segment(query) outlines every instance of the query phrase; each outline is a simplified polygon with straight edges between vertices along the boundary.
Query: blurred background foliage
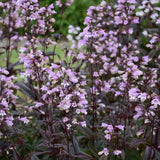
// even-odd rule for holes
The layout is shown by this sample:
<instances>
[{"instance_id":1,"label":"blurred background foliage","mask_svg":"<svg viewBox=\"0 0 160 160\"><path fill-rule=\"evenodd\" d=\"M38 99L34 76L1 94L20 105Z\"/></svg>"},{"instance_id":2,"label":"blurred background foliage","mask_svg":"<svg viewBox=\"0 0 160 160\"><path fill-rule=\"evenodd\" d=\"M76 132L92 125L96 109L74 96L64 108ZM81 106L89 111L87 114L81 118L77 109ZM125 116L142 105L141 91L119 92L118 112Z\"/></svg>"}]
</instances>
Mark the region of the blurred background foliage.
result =
<instances>
[{"instance_id":1,"label":"blurred background foliage","mask_svg":"<svg viewBox=\"0 0 160 160\"><path fill-rule=\"evenodd\" d=\"M102 0L74 0L73 4L69 7L64 10L63 18L60 30L60 33L67 35L68 31L68 25L79 26L82 30L84 26L83 23L83 22L85 18L87 13L87 8L88 10L89 6L94 6L98 5L101 1ZM55 30L55 32L59 32L59 28L61 19L61 8L60 8L56 6L55 11L56 9L57 14L54 15L54 17L56 21L55 26L53 26ZM41 6L50 5L48 4L54 3L55 5L56 0L39 0Z\"/></svg>"}]
</instances>

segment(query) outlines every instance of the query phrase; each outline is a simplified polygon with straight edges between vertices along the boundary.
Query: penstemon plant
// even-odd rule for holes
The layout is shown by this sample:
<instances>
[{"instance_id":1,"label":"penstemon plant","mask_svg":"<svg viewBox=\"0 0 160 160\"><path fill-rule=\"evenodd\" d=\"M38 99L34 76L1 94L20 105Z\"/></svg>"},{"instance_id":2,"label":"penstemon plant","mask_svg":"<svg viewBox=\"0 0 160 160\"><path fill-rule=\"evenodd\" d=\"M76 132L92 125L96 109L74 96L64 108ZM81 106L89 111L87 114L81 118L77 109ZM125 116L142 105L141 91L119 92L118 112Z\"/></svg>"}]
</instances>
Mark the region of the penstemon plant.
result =
<instances>
[{"instance_id":1,"label":"penstemon plant","mask_svg":"<svg viewBox=\"0 0 160 160\"><path fill-rule=\"evenodd\" d=\"M84 21L85 28L82 30L77 26L69 25L67 38L71 46L59 41L64 37L61 33L61 22L58 30L54 31L54 25L56 21L53 16L60 13L62 22L66 7L68 7L74 2L71 0L59 0L52 4L44 6L40 6L38 0L10 0L6 2L0 2L1 11L0 26L0 38L3 43L0 54L5 56L5 63L0 69L0 143L3 144L0 148L0 159L28 160L41 159L45 160L55 159L59 160L98 159L117 160L134 159L155 160L160 159L160 108L159 110L160 103L159 58L160 60L159 36L160 18L159 20L160 4L159 0L147 0L143 1L129 0L114 0L109 2L104 0L97 6L91 6L87 11L87 15ZM13 63L11 57L16 51L19 55L19 61ZM63 55L56 52L57 46L61 42ZM55 12L55 8L59 8L59 13Z\"/></svg>"},{"instance_id":2,"label":"penstemon plant","mask_svg":"<svg viewBox=\"0 0 160 160\"><path fill-rule=\"evenodd\" d=\"M158 12L159 6L158 8L159 1L149 1L141 2L122 0L120 0L114 3L108 4L104 1L97 7L90 7L88 10L87 16L84 22L87 26L80 35L82 36L81 42L83 45L88 47L88 55L83 54L82 59L88 57L88 74L90 74L91 86L92 90L89 98L94 97L91 100L92 112L99 115L101 111L105 112L104 116L98 116L102 122L102 126L105 130L105 134L106 144L103 150L98 153L99 155L103 154L110 159L110 158L115 157L115 159L120 158L119 155L124 159L132 147L132 151L137 157L138 151L136 152L135 147L140 146L140 150L145 150L144 155L144 159L155 159L158 157L159 147L159 108L157 111L159 99L157 87L159 84L158 80L159 70L158 64L159 40L158 30L154 29L152 26L159 28ZM144 31L141 29L145 20L147 22L146 27ZM143 35L149 37L145 41ZM148 16L151 20L147 24ZM101 106L101 100L103 103L103 110ZM93 121L95 121L96 116L93 116ZM147 48L153 48L151 50ZM93 95L93 89L95 92Z\"/></svg>"}]
</instances>

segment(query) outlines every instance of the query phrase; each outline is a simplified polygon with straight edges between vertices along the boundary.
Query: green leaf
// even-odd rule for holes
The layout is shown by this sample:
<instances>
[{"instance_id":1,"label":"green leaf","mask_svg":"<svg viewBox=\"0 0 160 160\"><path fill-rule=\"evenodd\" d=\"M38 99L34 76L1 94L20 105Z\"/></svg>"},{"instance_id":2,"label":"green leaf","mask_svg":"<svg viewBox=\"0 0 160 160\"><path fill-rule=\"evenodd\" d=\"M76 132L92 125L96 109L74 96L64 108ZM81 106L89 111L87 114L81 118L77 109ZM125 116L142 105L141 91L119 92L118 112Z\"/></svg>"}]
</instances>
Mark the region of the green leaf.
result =
<instances>
[{"instance_id":1,"label":"green leaf","mask_svg":"<svg viewBox=\"0 0 160 160\"><path fill-rule=\"evenodd\" d=\"M135 149L129 149L128 147L125 151L125 160L142 160L142 158L139 152ZM146 160L147 160L147 159L146 158Z\"/></svg>"},{"instance_id":2,"label":"green leaf","mask_svg":"<svg viewBox=\"0 0 160 160\"><path fill-rule=\"evenodd\" d=\"M133 148L137 147L141 144L145 144L146 146L147 143L145 139L140 139L134 138L130 143L130 147Z\"/></svg>"},{"instance_id":3,"label":"green leaf","mask_svg":"<svg viewBox=\"0 0 160 160\"><path fill-rule=\"evenodd\" d=\"M73 146L75 153L79 152L80 150L79 144L78 143L74 135L73 138Z\"/></svg>"},{"instance_id":4,"label":"green leaf","mask_svg":"<svg viewBox=\"0 0 160 160\"><path fill-rule=\"evenodd\" d=\"M88 143L88 147L90 151L94 157L99 158L98 154L98 150L90 143Z\"/></svg>"},{"instance_id":5,"label":"green leaf","mask_svg":"<svg viewBox=\"0 0 160 160\"><path fill-rule=\"evenodd\" d=\"M86 159L87 160L87 159L91 160L95 158L93 158L89 155L85 153L80 151L80 152L77 153L73 156L76 158L82 158L80 159L85 160Z\"/></svg>"},{"instance_id":6,"label":"green leaf","mask_svg":"<svg viewBox=\"0 0 160 160\"><path fill-rule=\"evenodd\" d=\"M103 155L98 159L101 160L107 160L107 157L104 155Z\"/></svg>"}]
</instances>

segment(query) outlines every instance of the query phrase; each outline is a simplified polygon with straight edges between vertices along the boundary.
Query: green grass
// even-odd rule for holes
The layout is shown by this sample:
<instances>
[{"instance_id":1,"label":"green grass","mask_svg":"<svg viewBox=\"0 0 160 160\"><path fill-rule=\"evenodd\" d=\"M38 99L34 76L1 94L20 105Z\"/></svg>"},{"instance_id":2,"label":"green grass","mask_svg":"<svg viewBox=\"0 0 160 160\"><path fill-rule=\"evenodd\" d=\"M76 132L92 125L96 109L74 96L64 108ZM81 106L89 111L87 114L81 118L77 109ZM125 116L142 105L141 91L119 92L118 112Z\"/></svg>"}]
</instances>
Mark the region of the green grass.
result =
<instances>
[{"instance_id":1,"label":"green grass","mask_svg":"<svg viewBox=\"0 0 160 160\"><path fill-rule=\"evenodd\" d=\"M50 52L55 50L55 51L59 56L58 58L58 56L54 56L54 63L55 62L59 62L59 60L64 60L65 60L68 65L72 58L73 57L67 56L66 58L65 53L65 49L64 51L63 47L67 46L68 51L71 45L71 42L61 42L56 45L56 49L54 45L49 45L47 49L46 48L46 52ZM20 60L19 57L19 51L13 50L11 54L10 52L10 58L9 62L13 64L16 62ZM5 57L6 59L6 54L1 54L0 57L0 67L6 68L6 64ZM24 70L23 65L19 65L14 68L16 69L20 69ZM77 62L73 64L72 63L70 64L73 68L77 66L80 63L78 62ZM44 49L42 45L40 45L36 48L39 50L42 50L43 52ZM21 81L20 75L17 75L19 81L20 79ZM82 68L84 68L85 64L83 64ZM52 59L53 57L53 56L51 57ZM60 56L60 59L59 58Z\"/></svg>"},{"instance_id":2,"label":"green grass","mask_svg":"<svg viewBox=\"0 0 160 160\"><path fill-rule=\"evenodd\" d=\"M10 61L9 59L10 63L14 63L20 60L19 57L19 51L13 50L11 54L10 52ZM61 46L63 44L61 43L59 44L57 44L55 51L55 52L59 54L59 55L63 60L64 56L64 52ZM4 53L5 54L1 54L0 57L0 67L6 67L6 63L5 58L6 58L6 54ZM47 50L46 52L52 51L54 50L54 46L52 44L52 46L50 45ZM38 46L38 49L42 50L43 48L42 46ZM57 63L58 59L58 56L55 56L55 60Z\"/></svg>"},{"instance_id":3,"label":"green grass","mask_svg":"<svg viewBox=\"0 0 160 160\"><path fill-rule=\"evenodd\" d=\"M10 53L10 62L12 63L16 63L14 62L18 61L18 51L14 51L16 50L12 51L12 53ZM6 56L5 52L4 54L1 54L0 57L0 67L5 67L6 65L6 61L5 60Z\"/></svg>"}]
</instances>

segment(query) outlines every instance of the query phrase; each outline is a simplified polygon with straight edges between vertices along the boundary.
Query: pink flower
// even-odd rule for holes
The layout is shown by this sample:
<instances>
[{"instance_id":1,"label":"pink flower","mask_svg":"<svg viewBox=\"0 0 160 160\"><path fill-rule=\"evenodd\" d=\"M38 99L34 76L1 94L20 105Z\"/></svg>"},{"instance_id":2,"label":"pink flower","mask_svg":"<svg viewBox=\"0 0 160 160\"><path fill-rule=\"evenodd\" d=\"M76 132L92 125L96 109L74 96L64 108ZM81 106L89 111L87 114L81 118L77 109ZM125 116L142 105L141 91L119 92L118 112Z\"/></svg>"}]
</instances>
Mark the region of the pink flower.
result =
<instances>
[{"instance_id":1,"label":"pink flower","mask_svg":"<svg viewBox=\"0 0 160 160\"><path fill-rule=\"evenodd\" d=\"M103 0L100 4L102 7L105 7L107 3Z\"/></svg>"},{"instance_id":2,"label":"pink flower","mask_svg":"<svg viewBox=\"0 0 160 160\"><path fill-rule=\"evenodd\" d=\"M94 72L93 75L94 77L98 77L98 75L99 77L98 72Z\"/></svg>"},{"instance_id":3,"label":"pink flower","mask_svg":"<svg viewBox=\"0 0 160 160\"><path fill-rule=\"evenodd\" d=\"M135 65L132 67L132 73L133 77L137 79L138 77L139 76L143 74L143 72L137 68L139 67Z\"/></svg>"},{"instance_id":4,"label":"pink flower","mask_svg":"<svg viewBox=\"0 0 160 160\"><path fill-rule=\"evenodd\" d=\"M7 117L5 122L7 122L5 123L9 126L13 126L13 117Z\"/></svg>"},{"instance_id":5,"label":"pink flower","mask_svg":"<svg viewBox=\"0 0 160 160\"><path fill-rule=\"evenodd\" d=\"M26 118L28 117L23 117L18 119L26 124L30 123L28 122L30 121Z\"/></svg>"},{"instance_id":6,"label":"pink flower","mask_svg":"<svg viewBox=\"0 0 160 160\"><path fill-rule=\"evenodd\" d=\"M124 126L122 125L116 125L115 127L123 131L124 130Z\"/></svg>"},{"instance_id":7,"label":"pink flower","mask_svg":"<svg viewBox=\"0 0 160 160\"><path fill-rule=\"evenodd\" d=\"M103 154L106 156L110 155L109 154L109 150L106 148L105 147L102 151L98 152L98 155L102 155Z\"/></svg>"},{"instance_id":8,"label":"pink flower","mask_svg":"<svg viewBox=\"0 0 160 160\"><path fill-rule=\"evenodd\" d=\"M64 124L65 123L70 120L69 119L68 117L64 117L63 120Z\"/></svg>"},{"instance_id":9,"label":"pink flower","mask_svg":"<svg viewBox=\"0 0 160 160\"><path fill-rule=\"evenodd\" d=\"M141 102L144 102L147 98L147 93L139 93L141 94L137 97L140 98Z\"/></svg>"},{"instance_id":10,"label":"pink flower","mask_svg":"<svg viewBox=\"0 0 160 160\"><path fill-rule=\"evenodd\" d=\"M106 134L104 137L108 140L111 140L111 135L110 134Z\"/></svg>"},{"instance_id":11,"label":"pink flower","mask_svg":"<svg viewBox=\"0 0 160 160\"><path fill-rule=\"evenodd\" d=\"M104 83L105 85L103 89L105 92L109 92L111 87L111 85L109 83L105 82Z\"/></svg>"},{"instance_id":12,"label":"pink flower","mask_svg":"<svg viewBox=\"0 0 160 160\"><path fill-rule=\"evenodd\" d=\"M115 16L115 22L118 26L118 24L122 24L122 20L120 16Z\"/></svg>"},{"instance_id":13,"label":"pink flower","mask_svg":"<svg viewBox=\"0 0 160 160\"><path fill-rule=\"evenodd\" d=\"M86 121L82 121L84 122L79 122L79 123L82 127L86 127L87 125L86 126Z\"/></svg>"},{"instance_id":14,"label":"pink flower","mask_svg":"<svg viewBox=\"0 0 160 160\"><path fill-rule=\"evenodd\" d=\"M40 108L38 107L45 105L43 103L39 102L37 102L35 106L36 108Z\"/></svg>"},{"instance_id":15,"label":"pink flower","mask_svg":"<svg viewBox=\"0 0 160 160\"><path fill-rule=\"evenodd\" d=\"M67 130L68 130L73 126L71 124L67 124Z\"/></svg>"},{"instance_id":16,"label":"pink flower","mask_svg":"<svg viewBox=\"0 0 160 160\"><path fill-rule=\"evenodd\" d=\"M59 1L56 1L56 5L60 7L62 7L62 3L61 0L57 0Z\"/></svg>"},{"instance_id":17,"label":"pink flower","mask_svg":"<svg viewBox=\"0 0 160 160\"><path fill-rule=\"evenodd\" d=\"M136 4L137 3L136 0L128 0L128 3Z\"/></svg>"},{"instance_id":18,"label":"pink flower","mask_svg":"<svg viewBox=\"0 0 160 160\"><path fill-rule=\"evenodd\" d=\"M133 23L138 24L139 22L139 17L134 17L134 19L132 21Z\"/></svg>"},{"instance_id":19,"label":"pink flower","mask_svg":"<svg viewBox=\"0 0 160 160\"><path fill-rule=\"evenodd\" d=\"M85 109L80 109L80 112L86 115L87 115L87 110Z\"/></svg>"},{"instance_id":20,"label":"pink flower","mask_svg":"<svg viewBox=\"0 0 160 160\"><path fill-rule=\"evenodd\" d=\"M0 30L0 37L3 33L4 32Z\"/></svg>"},{"instance_id":21,"label":"pink flower","mask_svg":"<svg viewBox=\"0 0 160 160\"><path fill-rule=\"evenodd\" d=\"M157 98L156 98L151 101L152 106L153 104L156 109L159 104L160 106L160 100Z\"/></svg>"},{"instance_id":22,"label":"pink flower","mask_svg":"<svg viewBox=\"0 0 160 160\"><path fill-rule=\"evenodd\" d=\"M32 0L33 3L37 3L39 1L37 0Z\"/></svg>"},{"instance_id":23,"label":"pink flower","mask_svg":"<svg viewBox=\"0 0 160 160\"><path fill-rule=\"evenodd\" d=\"M6 113L2 110L0 110L0 116L2 116L2 117L6 115Z\"/></svg>"},{"instance_id":24,"label":"pink flower","mask_svg":"<svg viewBox=\"0 0 160 160\"><path fill-rule=\"evenodd\" d=\"M128 32L129 34L133 34L133 28L129 28Z\"/></svg>"},{"instance_id":25,"label":"pink flower","mask_svg":"<svg viewBox=\"0 0 160 160\"><path fill-rule=\"evenodd\" d=\"M136 106L135 111L137 112L134 116L134 117L132 118L137 119L143 114L142 109L142 107L140 106Z\"/></svg>"},{"instance_id":26,"label":"pink flower","mask_svg":"<svg viewBox=\"0 0 160 160\"><path fill-rule=\"evenodd\" d=\"M150 60L149 56L144 56L142 57L143 63L143 64L147 65L148 63L151 59Z\"/></svg>"},{"instance_id":27,"label":"pink flower","mask_svg":"<svg viewBox=\"0 0 160 160\"><path fill-rule=\"evenodd\" d=\"M118 3L125 3L127 1L125 0L118 0Z\"/></svg>"},{"instance_id":28,"label":"pink flower","mask_svg":"<svg viewBox=\"0 0 160 160\"><path fill-rule=\"evenodd\" d=\"M71 71L71 69L67 69L69 70L66 70L67 75L68 75L71 82L76 83L78 82L78 78L76 77L74 72Z\"/></svg>"},{"instance_id":29,"label":"pink flower","mask_svg":"<svg viewBox=\"0 0 160 160\"><path fill-rule=\"evenodd\" d=\"M102 127L107 127L108 125L109 124L103 123L102 122Z\"/></svg>"},{"instance_id":30,"label":"pink flower","mask_svg":"<svg viewBox=\"0 0 160 160\"><path fill-rule=\"evenodd\" d=\"M3 99L1 103L0 104L4 106L4 107L8 107L8 101L7 103L6 99Z\"/></svg>"},{"instance_id":31,"label":"pink flower","mask_svg":"<svg viewBox=\"0 0 160 160\"><path fill-rule=\"evenodd\" d=\"M146 47L151 48L153 48L153 44L146 44Z\"/></svg>"},{"instance_id":32,"label":"pink flower","mask_svg":"<svg viewBox=\"0 0 160 160\"><path fill-rule=\"evenodd\" d=\"M70 6L73 2L73 0L67 0L69 1L65 3L66 6Z\"/></svg>"},{"instance_id":33,"label":"pink flower","mask_svg":"<svg viewBox=\"0 0 160 160\"><path fill-rule=\"evenodd\" d=\"M139 93L139 89L135 88L133 88L129 90L129 96L130 100L136 100L138 97L139 95L138 91Z\"/></svg>"},{"instance_id":34,"label":"pink flower","mask_svg":"<svg viewBox=\"0 0 160 160\"><path fill-rule=\"evenodd\" d=\"M110 133L114 132L112 131L114 130L112 125L108 125L107 128Z\"/></svg>"},{"instance_id":35,"label":"pink flower","mask_svg":"<svg viewBox=\"0 0 160 160\"><path fill-rule=\"evenodd\" d=\"M122 153L122 151L120 150L114 150L113 154L116 155L118 155Z\"/></svg>"},{"instance_id":36,"label":"pink flower","mask_svg":"<svg viewBox=\"0 0 160 160\"><path fill-rule=\"evenodd\" d=\"M160 24L160 18L156 20L156 24Z\"/></svg>"},{"instance_id":37,"label":"pink flower","mask_svg":"<svg viewBox=\"0 0 160 160\"><path fill-rule=\"evenodd\" d=\"M157 36L153 36L151 40L150 41L151 44L155 43L157 41L158 37Z\"/></svg>"}]
</instances>

